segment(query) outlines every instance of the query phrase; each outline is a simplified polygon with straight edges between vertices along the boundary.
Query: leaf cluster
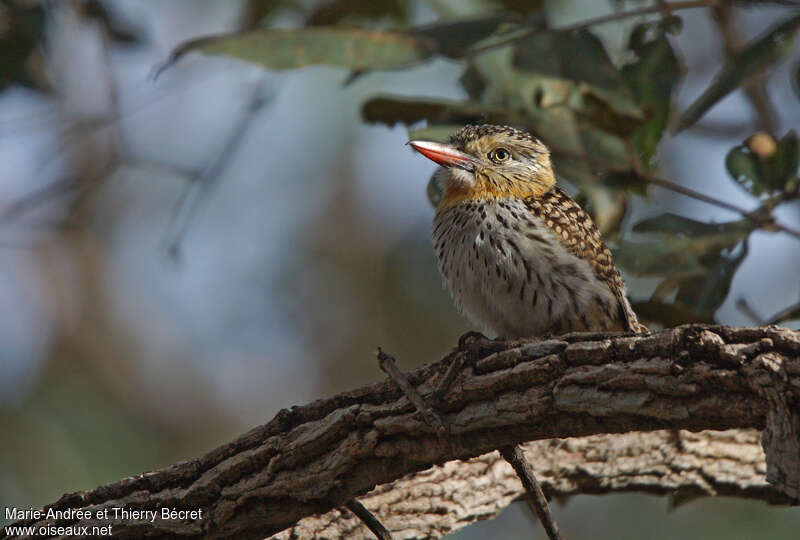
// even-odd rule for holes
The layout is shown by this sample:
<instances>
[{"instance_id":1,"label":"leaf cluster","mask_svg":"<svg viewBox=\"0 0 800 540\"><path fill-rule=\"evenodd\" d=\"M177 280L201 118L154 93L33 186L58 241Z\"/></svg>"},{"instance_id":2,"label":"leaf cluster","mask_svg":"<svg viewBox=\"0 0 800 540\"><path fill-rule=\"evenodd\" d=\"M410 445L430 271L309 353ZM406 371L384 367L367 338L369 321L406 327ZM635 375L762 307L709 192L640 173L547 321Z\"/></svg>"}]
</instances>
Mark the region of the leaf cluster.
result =
<instances>
[{"instance_id":1,"label":"leaf cluster","mask_svg":"<svg viewBox=\"0 0 800 540\"><path fill-rule=\"evenodd\" d=\"M704 92L684 112L676 112L672 97L686 70L673 37L683 30L680 12L663 2L625 12L626 1L618 3L623 11L613 16L560 28L549 25L543 2L496 1L483 3L483 10L468 17L444 20L423 26L408 25L411 16L402 2L386 0L378 2L347 2L323 2L306 14L307 25L292 29L278 29L262 26L240 33L190 41L176 49L172 61L191 51L235 56L279 71L320 64L345 67L354 73L349 82L374 70L408 69L440 56L459 62L464 67L460 79L466 98L455 100L385 94L372 96L363 104L362 117L368 123L408 125L411 137L445 141L454 130L467 123L497 123L514 125L532 132L550 146L557 175L578 190L578 197L607 237L616 238L630 196L643 193L654 177L658 143L670 132L691 128L723 97L767 73L793 53L800 22L800 13L788 8L786 16L731 56ZM669 214L637 223L632 230L646 240L616 242L617 263L628 273L662 278L651 300L639 304L646 317L664 324L693 321L709 321L727 296L733 275L747 253L747 240L752 231L776 226L770 212L776 205L797 197L798 139L794 131L779 137L760 133L730 151L724 161L733 180L764 203L757 212L741 212L743 219L713 225ZM626 36L622 50L611 51L594 24L616 18L629 24L615 23ZM681 2L689 7L712 7L713 2ZM435 201L440 186L428 185L429 196Z\"/></svg>"}]
</instances>

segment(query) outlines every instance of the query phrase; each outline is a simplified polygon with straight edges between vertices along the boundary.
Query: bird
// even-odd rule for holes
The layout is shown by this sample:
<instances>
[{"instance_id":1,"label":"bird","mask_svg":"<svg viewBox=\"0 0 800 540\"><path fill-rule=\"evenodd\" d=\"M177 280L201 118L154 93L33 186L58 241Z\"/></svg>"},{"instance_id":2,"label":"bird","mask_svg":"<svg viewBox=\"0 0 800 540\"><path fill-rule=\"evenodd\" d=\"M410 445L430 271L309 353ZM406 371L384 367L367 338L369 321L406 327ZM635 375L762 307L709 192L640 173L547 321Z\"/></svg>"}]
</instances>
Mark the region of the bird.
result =
<instances>
[{"instance_id":1,"label":"bird","mask_svg":"<svg viewBox=\"0 0 800 540\"><path fill-rule=\"evenodd\" d=\"M433 225L433 246L439 270L458 310L484 333L506 338L541 338L575 331L610 332L642 332L647 330L638 320L626 296L626 288L610 252L590 216L565 192L557 186L548 147L530 133L508 126L486 124L465 126L452 135L448 144L422 140L408 141L411 148L440 165L431 179L444 187L437 205Z\"/></svg>"}]
</instances>

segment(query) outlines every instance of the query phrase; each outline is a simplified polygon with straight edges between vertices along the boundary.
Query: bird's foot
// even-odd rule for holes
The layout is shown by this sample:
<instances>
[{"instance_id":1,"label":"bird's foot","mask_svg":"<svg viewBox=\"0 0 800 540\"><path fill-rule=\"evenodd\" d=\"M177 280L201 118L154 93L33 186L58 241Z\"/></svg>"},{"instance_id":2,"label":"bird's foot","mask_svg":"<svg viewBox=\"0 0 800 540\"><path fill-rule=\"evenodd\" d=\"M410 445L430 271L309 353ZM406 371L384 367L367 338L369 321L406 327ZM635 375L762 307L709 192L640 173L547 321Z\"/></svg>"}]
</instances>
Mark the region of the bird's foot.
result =
<instances>
[{"instance_id":1,"label":"bird's foot","mask_svg":"<svg viewBox=\"0 0 800 540\"><path fill-rule=\"evenodd\" d=\"M480 332L476 331L468 331L461 336L458 340L458 344L457 349L463 351L469 349L470 344L475 342L492 341Z\"/></svg>"},{"instance_id":2,"label":"bird's foot","mask_svg":"<svg viewBox=\"0 0 800 540\"><path fill-rule=\"evenodd\" d=\"M502 337L492 339L477 331L469 331L461 336L458 341L457 351L465 352L474 358L479 358L483 356L487 353L496 352L505 348L506 339Z\"/></svg>"},{"instance_id":3,"label":"bird's foot","mask_svg":"<svg viewBox=\"0 0 800 540\"><path fill-rule=\"evenodd\" d=\"M457 348L450 353L446 359L450 361L448 368L439 380L436 387L430 396L428 401L434 408L441 405L449 389L465 364L471 364L489 354L503 349L505 340L501 338L491 339L476 331L469 331L459 338Z\"/></svg>"}]
</instances>

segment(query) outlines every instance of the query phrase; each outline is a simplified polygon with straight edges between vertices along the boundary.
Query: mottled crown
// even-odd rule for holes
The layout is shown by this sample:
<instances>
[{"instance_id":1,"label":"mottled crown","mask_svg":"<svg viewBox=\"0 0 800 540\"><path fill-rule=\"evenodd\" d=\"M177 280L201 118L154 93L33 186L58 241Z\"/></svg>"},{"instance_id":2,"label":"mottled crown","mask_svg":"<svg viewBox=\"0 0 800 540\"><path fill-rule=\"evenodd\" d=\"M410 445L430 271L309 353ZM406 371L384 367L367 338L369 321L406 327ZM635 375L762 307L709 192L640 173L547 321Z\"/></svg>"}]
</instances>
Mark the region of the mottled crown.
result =
<instances>
[{"instance_id":1,"label":"mottled crown","mask_svg":"<svg viewBox=\"0 0 800 540\"><path fill-rule=\"evenodd\" d=\"M528 143L532 146L541 148L546 151L545 145L537 138L525 131L505 125L482 124L484 125L468 125L462 128L450 137L450 143L463 151L470 143L488 136L504 136L516 141Z\"/></svg>"}]
</instances>

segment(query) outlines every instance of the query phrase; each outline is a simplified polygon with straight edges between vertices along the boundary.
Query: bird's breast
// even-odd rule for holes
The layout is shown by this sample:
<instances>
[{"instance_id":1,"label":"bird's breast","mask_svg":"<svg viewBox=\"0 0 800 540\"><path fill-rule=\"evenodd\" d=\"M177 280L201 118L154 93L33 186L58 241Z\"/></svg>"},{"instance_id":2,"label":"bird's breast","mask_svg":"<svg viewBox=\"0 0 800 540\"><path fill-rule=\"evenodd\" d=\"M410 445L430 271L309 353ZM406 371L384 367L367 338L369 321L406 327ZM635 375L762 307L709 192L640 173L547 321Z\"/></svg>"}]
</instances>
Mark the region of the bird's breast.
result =
<instances>
[{"instance_id":1,"label":"bird's breast","mask_svg":"<svg viewBox=\"0 0 800 540\"><path fill-rule=\"evenodd\" d=\"M521 199L503 199L473 200L449 207L437 213L434 222L433 240L435 253L444 282L460 311L483 331L507 337L533 337L566 331L615 329L609 326L615 318L617 299L607 285L596 277L589 263L571 253L541 219L531 213Z\"/></svg>"}]
</instances>

